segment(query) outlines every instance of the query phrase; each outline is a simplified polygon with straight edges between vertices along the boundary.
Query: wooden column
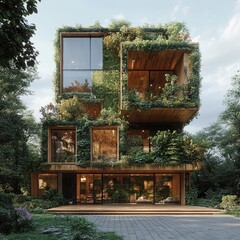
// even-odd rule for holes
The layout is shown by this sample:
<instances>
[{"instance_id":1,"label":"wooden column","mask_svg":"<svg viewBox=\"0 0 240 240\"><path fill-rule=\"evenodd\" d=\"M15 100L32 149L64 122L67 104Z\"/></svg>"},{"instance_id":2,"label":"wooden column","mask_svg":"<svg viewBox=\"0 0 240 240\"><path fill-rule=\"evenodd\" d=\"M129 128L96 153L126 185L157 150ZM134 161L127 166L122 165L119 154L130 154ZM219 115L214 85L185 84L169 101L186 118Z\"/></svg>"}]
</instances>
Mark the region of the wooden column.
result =
<instances>
[{"instance_id":1,"label":"wooden column","mask_svg":"<svg viewBox=\"0 0 240 240\"><path fill-rule=\"evenodd\" d=\"M58 194L63 194L62 189L62 173L58 173L57 182L57 184Z\"/></svg>"},{"instance_id":2,"label":"wooden column","mask_svg":"<svg viewBox=\"0 0 240 240\"><path fill-rule=\"evenodd\" d=\"M181 180L181 185L180 183L181 189L181 205L185 205L185 172L182 172L181 175L180 180L181 178L180 182Z\"/></svg>"}]
</instances>

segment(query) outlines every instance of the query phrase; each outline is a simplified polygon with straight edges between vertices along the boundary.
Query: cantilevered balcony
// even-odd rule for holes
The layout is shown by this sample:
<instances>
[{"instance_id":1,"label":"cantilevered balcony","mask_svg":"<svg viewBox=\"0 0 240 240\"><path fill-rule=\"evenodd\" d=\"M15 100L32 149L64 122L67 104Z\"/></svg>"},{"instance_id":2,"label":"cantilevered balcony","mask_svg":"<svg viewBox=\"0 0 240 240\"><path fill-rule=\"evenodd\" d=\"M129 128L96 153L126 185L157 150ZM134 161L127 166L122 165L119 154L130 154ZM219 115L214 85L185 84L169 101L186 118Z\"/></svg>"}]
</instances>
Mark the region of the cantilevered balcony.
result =
<instances>
[{"instance_id":1,"label":"cantilevered balcony","mask_svg":"<svg viewBox=\"0 0 240 240\"><path fill-rule=\"evenodd\" d=\"M187 49L172 49L153 51L148 51L124 50L122 55L121 90L121 115L131 123L186 123L195 115L198 110L198 89L199 87L194 78L193 63L191 56L192 51L186 48Z\"/></svg>"}]
</instances>

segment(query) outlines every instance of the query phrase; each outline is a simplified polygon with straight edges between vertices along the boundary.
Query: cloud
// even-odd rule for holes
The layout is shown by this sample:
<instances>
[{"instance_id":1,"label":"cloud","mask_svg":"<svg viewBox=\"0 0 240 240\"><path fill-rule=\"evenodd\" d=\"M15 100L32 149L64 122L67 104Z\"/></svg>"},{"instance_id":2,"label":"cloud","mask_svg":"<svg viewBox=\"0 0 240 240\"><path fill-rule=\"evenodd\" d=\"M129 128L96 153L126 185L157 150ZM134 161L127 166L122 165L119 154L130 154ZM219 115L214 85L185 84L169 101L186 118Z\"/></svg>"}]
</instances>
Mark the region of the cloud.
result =
<instances>
[{"instance_id":1,"label":"cloud","mask_svg":"<svg viewBox=\"0 0 240 240\"><path fill-rule=\"evenodd\" d=\"M188 5L180 6L182 5L176 4L173 9L170 15L171 15L171 18L176 19L180 18L179 17L179 15L183 15L185 17L188 15L190 8Z\"/></svg>"},{"instance_id":2,"label":"cloud","mask_svg":"<svg viewBox=\"0 0 240 240\"><path fill-rule=\"evenodd\" d=\"M123 20L125 19L125 16L122 14L116 14L118 15L114 15L114 19Z\"/></svg>"},{"instance_id":3,"label":"cloud","mask_svg":"<svg viewBox=\"0 0 240 240\"><path fill-rule=\"evenodd\" d=\"M223 28L218 33L218 35L209 39L205 36L199 36L195 37L200 43L200 47L202 55L202 75L203 79L202 82L201 101L200 116L191 123L186 129L191 132L199 131L201 128L206 127L211 123L215 122L220 114L224 109L223 101L226 93L231 85L231 79L237 72L240 68L240 60L239 56L240 48L240 0L237 3L234 14Z\"/></svg>"}]
</instances>

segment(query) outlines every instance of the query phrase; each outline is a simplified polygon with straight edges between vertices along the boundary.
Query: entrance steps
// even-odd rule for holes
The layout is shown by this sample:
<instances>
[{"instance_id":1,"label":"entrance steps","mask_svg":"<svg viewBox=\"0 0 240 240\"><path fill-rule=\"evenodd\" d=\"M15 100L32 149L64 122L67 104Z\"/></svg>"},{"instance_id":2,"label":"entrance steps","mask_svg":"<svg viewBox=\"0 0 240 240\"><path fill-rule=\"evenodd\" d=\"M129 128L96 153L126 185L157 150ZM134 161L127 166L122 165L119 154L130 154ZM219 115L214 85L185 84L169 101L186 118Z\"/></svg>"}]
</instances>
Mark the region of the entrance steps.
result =
<instances>
[{"instance_id":1,"label":"entrance steps","mask_svg":"<svg viewBox=\"0 0 240 240\"><path fill-rule=\"evenodd\" d=\"M209 215L223 213L223 210L216 209L203 207L191 206L186 206L170 204L169 205L163 204L165 205L158 204L154 205L150 204L105 204L101 205L67 205L49 209L48 211L52 213L59 214L68 214L91 215Z\"/></svg>"}]
</instances>

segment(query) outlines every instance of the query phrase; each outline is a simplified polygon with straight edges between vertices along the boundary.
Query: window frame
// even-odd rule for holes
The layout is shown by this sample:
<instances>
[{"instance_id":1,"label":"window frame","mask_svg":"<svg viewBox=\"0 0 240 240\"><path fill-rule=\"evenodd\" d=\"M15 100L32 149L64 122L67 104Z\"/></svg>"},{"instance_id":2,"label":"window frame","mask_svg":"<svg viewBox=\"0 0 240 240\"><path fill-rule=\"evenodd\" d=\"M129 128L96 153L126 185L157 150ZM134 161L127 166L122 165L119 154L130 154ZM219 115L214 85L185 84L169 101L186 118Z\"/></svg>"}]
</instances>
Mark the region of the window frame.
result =
<instances>
[{"instance_id":1,"label":"window frame","mask_svg":"<svg viewBox=\"0 0 240 240\"><path fill-rule=\"evenodd\" d=\"M116 146L117 149L116 150L117 155L116 153L116 160L114 160L115 162L119 161L119 126L117 125L107 126L108 125L104 126L92 126L90 129L90 136L91 140L90 138L91 145L90 143L91 150L90 148L91 156L91 163L98 162L93 159L93 131L96 130L116 130L117 135L116 136L116 141L117 139Z\"/></svg>"},{"instance_id":2,"label":"window frame","mask_svg":"<svg viewBox=\"0 0 240 240\"><path fill-rule=\"evenodd\" d=\"M40 188L39 183L40 178L41 180L41 175L46 177L48 176L52 176L56 177L56 189L53 190L59 191L58 190L58 174L56 173L38 173L37 176L37 190L39 191L43 191L47 189L47 185L44 189L44 187L42 188Z\"/></svg>"},{"instance_id":3,"label":"window frame","mask_svg":"<svg viewBox=\"0 0 240 240\"><path fill-rule=\"evenodd\" d=\"M63 88L64 90L64 85L63 80L64 82L63 75L63 70L64 72L63 65L63 39L66 38L85 38L103 38L104 36L104 34L103 33L91 32L61 32L60 35L60 89L59 87L60 94L64 93ZM102 65L102 69L97 69L100 71L104 70ZM102 62L103 64L103 60L102 58Z\"/></svg>"},{"instance_id":4,"label":"window frame","mask_svg":"<svg viewBox=\"0 0 240 240\"><path fill-rule=\"evenodd\" d=\"M75 164L77 160L77 127L75 126L52 126L48 128L48 163L54 164L59 163ZM75 132L75 142L74 146L75 148L75 152L74 157L75 155L75 161L70 162L54 161L54 159L52 159L52 130L74 130Z\"/></svg>"}]
</instances>

